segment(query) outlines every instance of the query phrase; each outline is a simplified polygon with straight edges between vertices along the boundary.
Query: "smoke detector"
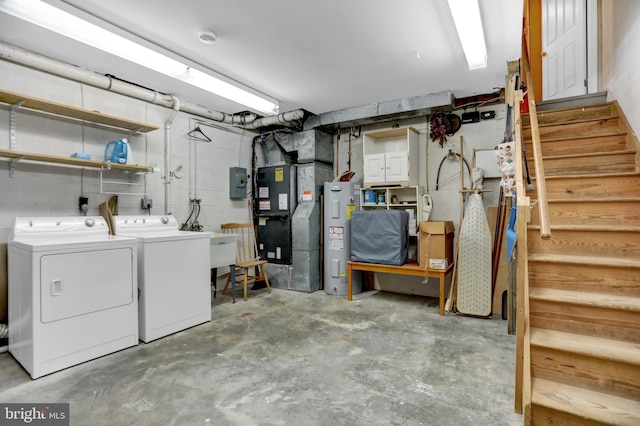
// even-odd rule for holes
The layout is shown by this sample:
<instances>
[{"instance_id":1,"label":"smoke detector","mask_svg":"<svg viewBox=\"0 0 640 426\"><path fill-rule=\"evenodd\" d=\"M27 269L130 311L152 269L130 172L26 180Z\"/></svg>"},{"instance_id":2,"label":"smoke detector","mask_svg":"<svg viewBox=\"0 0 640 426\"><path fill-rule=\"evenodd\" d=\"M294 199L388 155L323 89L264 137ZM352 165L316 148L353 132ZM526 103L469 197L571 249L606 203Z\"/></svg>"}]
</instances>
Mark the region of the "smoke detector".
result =
<instances>
[{"instance_id":1,"label":"smoke detector","mask_svg":"<svg viewBox=\"0 0 640 426\"><path fill-rule=\"evenodd\" d=\"M205 44L212 44L216 42L217 37L215 33L207 30L208 31L203 31L199 32L198 37L201 42Z\"/></svg>"}]
</instances>

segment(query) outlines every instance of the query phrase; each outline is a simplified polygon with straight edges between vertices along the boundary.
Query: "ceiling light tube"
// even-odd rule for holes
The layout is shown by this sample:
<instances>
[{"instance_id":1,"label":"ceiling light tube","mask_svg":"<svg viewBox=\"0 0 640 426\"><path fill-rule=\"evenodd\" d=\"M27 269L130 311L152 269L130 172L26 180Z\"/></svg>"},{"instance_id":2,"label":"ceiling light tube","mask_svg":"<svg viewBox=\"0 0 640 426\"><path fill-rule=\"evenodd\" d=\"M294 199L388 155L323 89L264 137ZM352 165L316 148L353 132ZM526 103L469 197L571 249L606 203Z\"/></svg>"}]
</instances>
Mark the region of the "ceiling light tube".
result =
<instances>
[{"instance_id":1,"label":"ceiling light tube","mask_svg":"<svg viewBox=\"0 0 640 426\"><path fill-rule=\"evenodd\" d=\"M479 0L448 0L448 3L468 65L470 71L487 67L487 53L483 28L478 1Z\"/></svg>"},{"instance_id":2,"label":"ceiling light tube","mask_svg":"<svg viewBox=\"0 0 640 426\"><path fill-rule=\"evenodd\" d=\"M278 112L279 107L278 103L250 92L216 77L195 69L187 65L84 20L39 0L1 0L0 5L0 12L6 13L26 21L119 57L171 77L266 114L274 114Z\"/></svg>"}]
</instances>

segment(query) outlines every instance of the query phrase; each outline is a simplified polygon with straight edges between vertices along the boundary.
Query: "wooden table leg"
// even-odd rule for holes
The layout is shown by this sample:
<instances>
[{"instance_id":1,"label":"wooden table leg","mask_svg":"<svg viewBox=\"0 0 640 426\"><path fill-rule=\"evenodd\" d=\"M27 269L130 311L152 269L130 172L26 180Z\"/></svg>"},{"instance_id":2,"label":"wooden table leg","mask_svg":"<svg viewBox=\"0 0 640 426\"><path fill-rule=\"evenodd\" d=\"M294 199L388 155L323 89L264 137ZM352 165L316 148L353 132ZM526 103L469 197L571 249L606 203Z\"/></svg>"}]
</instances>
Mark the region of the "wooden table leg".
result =
<instances>
[{"instance_id":1,"label":"wooden table leg","mask_svg":"<svg viewBox=\"0 0 640 426\"><path fill-rule=\"evenodd\" d=\"M445 278L446 274L444 273L440 273L439 276L440 285L439 296L439 310L440 316L444 316L445 296L444 297L445 291Z\"/></svg>"},{"instance_id":2,"label":"wooden table leg","mask_svg":"<svg viewBox=\"0 0 640 426\"><path fill-rule=\"evenodd\" d=\"M348 264L348 270L347 274L348 284L348 301L352 301L352 265L350 264Z\"/></svg>"}]
</instances>

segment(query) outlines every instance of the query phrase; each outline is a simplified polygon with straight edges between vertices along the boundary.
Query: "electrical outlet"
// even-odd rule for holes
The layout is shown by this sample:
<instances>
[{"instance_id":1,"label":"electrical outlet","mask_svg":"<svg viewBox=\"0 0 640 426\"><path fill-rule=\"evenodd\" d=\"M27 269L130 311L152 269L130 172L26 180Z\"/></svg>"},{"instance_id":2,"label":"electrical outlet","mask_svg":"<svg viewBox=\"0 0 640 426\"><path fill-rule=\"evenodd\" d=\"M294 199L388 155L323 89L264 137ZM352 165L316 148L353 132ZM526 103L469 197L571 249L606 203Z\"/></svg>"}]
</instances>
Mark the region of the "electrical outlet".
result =
<instances>
[{"instance_id":1,"label":"electrical outlet","mask_svg":"<svg viewBox=\"0 0 640 426\"><path fill-rule=\"evenodd\" d=\"M145 197L141 199L141 209L148 210L146 209L151 209L153 205L153 202L151 198L150 198Z\"/></svg>"}]
</instances>

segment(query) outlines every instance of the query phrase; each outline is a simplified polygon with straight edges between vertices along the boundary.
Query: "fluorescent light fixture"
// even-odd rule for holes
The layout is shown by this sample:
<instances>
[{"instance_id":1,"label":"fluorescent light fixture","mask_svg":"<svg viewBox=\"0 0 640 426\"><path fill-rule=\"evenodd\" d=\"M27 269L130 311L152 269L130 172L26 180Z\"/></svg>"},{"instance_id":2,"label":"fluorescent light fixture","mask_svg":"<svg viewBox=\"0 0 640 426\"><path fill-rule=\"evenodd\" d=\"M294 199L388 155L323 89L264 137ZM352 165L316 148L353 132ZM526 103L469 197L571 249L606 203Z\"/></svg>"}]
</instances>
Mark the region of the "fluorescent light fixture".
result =
<instances>
[{"instance_id":1,"label":"fluorescent light fixture","mask_svg":"<svg viewBox=\"0 0 640 426\"><path fill-rule=\"evenodd\" d=\"M39 0L0 0L0 11L9 14L26 21L119 57L202 89L266 114L272 114L277 113L279 108L278 104L213 76L205 73L111 32Z\"/></svg>"},{"instance_id":2,"label":"fluorescent light fixture","mask_svg":"<svg viewBox=\"0 0 640 426\"><path fill-rule=\"evenodd\" d=\"M464 53L466 57L469 69L473 70L487 67L487 54L482 22L479 7L478 0L448 0L449 6Z\"/></svg>"}]
</instances>

